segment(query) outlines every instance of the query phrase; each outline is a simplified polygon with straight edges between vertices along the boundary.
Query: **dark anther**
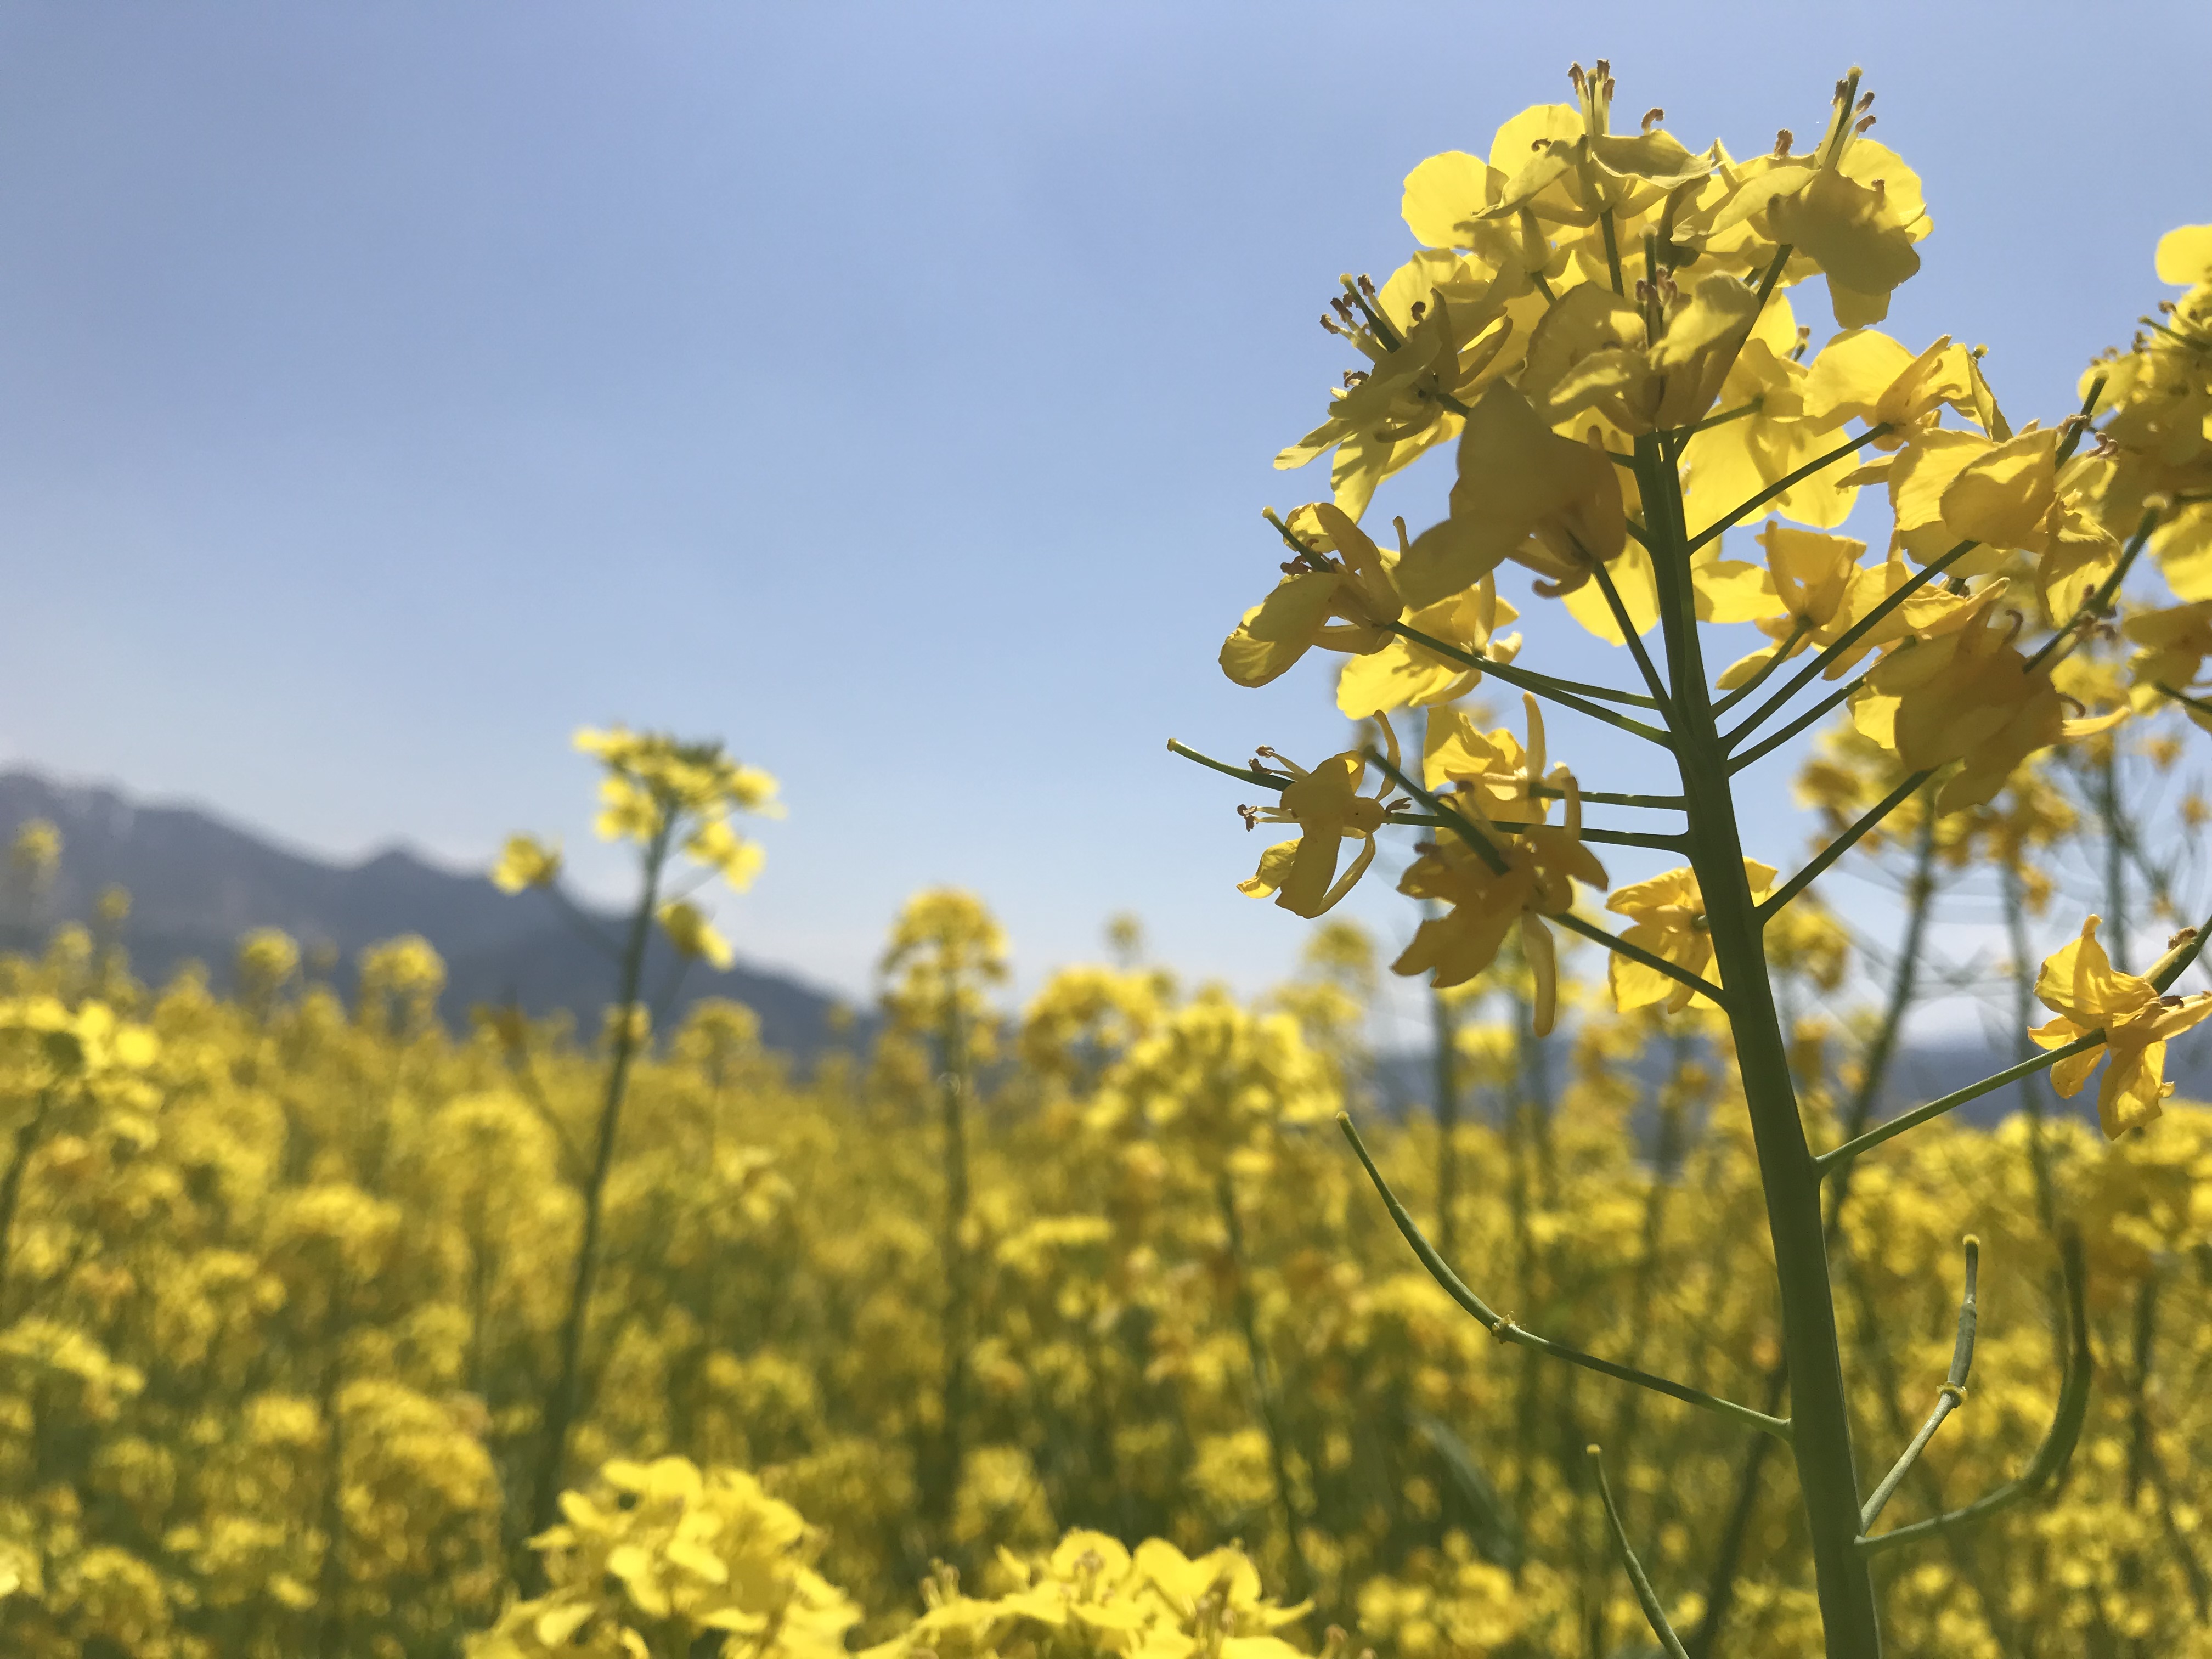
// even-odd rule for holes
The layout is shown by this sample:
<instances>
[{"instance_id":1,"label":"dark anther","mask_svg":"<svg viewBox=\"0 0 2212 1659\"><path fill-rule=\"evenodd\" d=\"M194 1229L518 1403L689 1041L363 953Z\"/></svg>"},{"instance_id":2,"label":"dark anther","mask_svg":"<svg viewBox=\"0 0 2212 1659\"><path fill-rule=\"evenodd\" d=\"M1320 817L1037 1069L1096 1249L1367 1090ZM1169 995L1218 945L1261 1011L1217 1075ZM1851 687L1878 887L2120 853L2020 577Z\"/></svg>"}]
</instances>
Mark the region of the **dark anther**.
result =
<instances>
[{"instance_id":1,"label":"dark anther","mask_svg":"<svg viewBox=\"0 0 2212 1659\"><path fill-rule=\"evenodd\" d=\"M1794 134L1790 129L1784 128L1778 131L1773 153L1778 157L1786 157L1790 154L1794 141Z\"/></svg>"}]
</instances>

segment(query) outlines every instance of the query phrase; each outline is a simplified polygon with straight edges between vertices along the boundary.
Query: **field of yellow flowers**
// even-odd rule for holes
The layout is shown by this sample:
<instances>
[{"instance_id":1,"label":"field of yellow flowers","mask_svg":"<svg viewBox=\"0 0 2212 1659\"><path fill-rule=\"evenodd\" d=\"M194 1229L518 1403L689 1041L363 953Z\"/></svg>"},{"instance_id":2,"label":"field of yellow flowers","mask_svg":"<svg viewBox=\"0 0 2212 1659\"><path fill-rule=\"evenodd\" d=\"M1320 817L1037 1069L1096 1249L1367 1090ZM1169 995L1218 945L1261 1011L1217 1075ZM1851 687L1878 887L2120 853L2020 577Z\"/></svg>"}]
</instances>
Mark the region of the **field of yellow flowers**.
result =
<instances>
[{"instance_id":1,"label":"field of yellow flowers","mask_svg":"<svg viewBox=\"0 0 2212 1659\"><path fill-rule=\"evenodd\" d=\"M1357 746L1306 768L1263 748L1249 768L1187 755L1277 797L1246 821L1295 825L1243 886L1319 918L1370 867L1388 826L1419 830L1399 884L1425 908L1397 972L1430 976L1425 1097L1390 1112L1368 1037L1377 962L1356 926L1322 922L1294 979L1249 1004L1146 962L1133 927L1012 1012L1000 926L971 893L918 894L890 929L879 1034L805 1066L763 1049L745 1008L710 1002L656 1030L639 977L655 929L687 958L728 959L699 892L758 872L740 817L775 810L775 781L714 745L613 729L579 739L602 768L602 833L636 851L640 883L595 1029L491 1006L441 1025L442 964L419 939L372 950L343 998L278 933L248 935L218 997L204 973L143 986L115 940L126 894L0 967L0 1651L155 1659L573 1656L1068 1659L1889 1653L1912 1656L2212 1656L2212 1110L2169 1099L2166 1052L2212 1005L2174 988L2196 963L2202 805L2188 781L2212 622L2212 227L2167 237L2158 275L2190 290L2085 380L2080 415L2013 429L1970 353L1942 340L1917 354L1875 330L1928 223L1917 176L1872 139L1855 70L1814 154L1692 154L1656 124L1613 133L1606 65L1470 155L1432 157L1407 179L1407 222L1425 248L1385 286L1349 278L1326 326L1369 358L1285 467L1334 452L1331 497L1273 520L1292 556L1222 649L1230 678L1255 686L1330 650ZM1886 1121L1911 1012L1937 988L1941 904L1960 893L2001 921L2007 949L1973 970L2020 1062L1992 1080ZM1727 778L1849 702L1796 779L1825 832L1794 874L1740 848ZM1644 693L1565 681L1519 660L1493 573L1510 558L1636 665ZM1666 749L1682 794L1589 791L1551 754L1538 697ZM1456 440L1452 517L1388 551L1358 524L1381 479ZM1837 866L1893 884L1902 934L1862 939L1811 891ZM492 875L520 903L564 903L558 850L518 835ZM1698 624L1757 623L1768 642L1706 684ZM1832 531L1875 485L1896 520L1887 560ZM1819 276L1842 331L1813 356L1784 291ZM1599 850L1664 850L1687 864L1611 890ZM1517 734L1463 701L1486 677L1529 693ZM61 854L47 825L15 842L18 900ZM1872 659L1806 714L1739 749L1796 694ZM1759 558L1719 558L1720 530L1772 509ZM1680 815L1679 830L1586 824L1584 809ZM1953 1111L2000 1085L2020 1109L1992 1128ZM1802 657L1778 691L1725 734L1720 717Z\"/></svg>"},{"instance_id":2,"label":"field of yellow flowers","mask_svg":"<svg viewBox=\"0 0 2212 1659\"><path fill-rule=\"evenodd\" d=\"M869 1054L830 1057L805 1080L757 1044L744 1009L710 1003L639 1056L611 1174L564 1503L537 1580L527 1518L611 1042L489 1011L462 1034L432 1019L441 964L418 941L371 952L353 1006L308 982L281 935L244 940L234 999L188 977L155 993L88 929L63 927L43 962L9 961L0 1013L9 1158L0 1181L0 1633L27 1655L415 1655L508 1654L750 1652L1261 1652L1253 1641L1426 1656L1638 1652L1644 1631L1582 1449L1604 1443L1620 1508L1698 1651L1803 1653L1820 1640L1802 1541L1764 1436L1487 1335L1410 1255L1329 1120L1363 1098L1368 947L1348 926L1320 934L1309 971L1255 1007L1127 962L1061 972L1015 1021L988 1017L997 933L974 899L940 892L901 919L891 1027ZM1979 1235L1981 1334L1966 1406L1895 1501L1918 1514L2004 1482L2030 1466L2069 1370L2057 1226L2079 1229L2094 1388L2063 1480L1895 1575L1892 1641L1905 1654L2197 1652L2207 1603L2203 1370L2212 1359L2212 1110L2170 1105L2156 1125L2111 1146L2078 1118L1923 1128L1862 1171L1833 1217L1866 1442L1901 1439L1930 1406L1953 1343L1959 1237ZM1365 1120L1380 1168L1449 1256L1528 1329L1734 1398L1771 1406L1778 1391L1774 1294L1738 1089L1711 1022L1577 995L1573 1035L1536 1037L1525 969L1443 1006L1456 1119ZM1809 1117L1832 1140L1895 1032L1808 1014L1796 1027ZM1814 1004L1842 966L1832 922L1803 939L1790 975ZM970 1034L949 1072L935 1040L957 1001ZM966 1167L947 1166L947 1098L961 1109Z\"/></svg>"}]
</instances>

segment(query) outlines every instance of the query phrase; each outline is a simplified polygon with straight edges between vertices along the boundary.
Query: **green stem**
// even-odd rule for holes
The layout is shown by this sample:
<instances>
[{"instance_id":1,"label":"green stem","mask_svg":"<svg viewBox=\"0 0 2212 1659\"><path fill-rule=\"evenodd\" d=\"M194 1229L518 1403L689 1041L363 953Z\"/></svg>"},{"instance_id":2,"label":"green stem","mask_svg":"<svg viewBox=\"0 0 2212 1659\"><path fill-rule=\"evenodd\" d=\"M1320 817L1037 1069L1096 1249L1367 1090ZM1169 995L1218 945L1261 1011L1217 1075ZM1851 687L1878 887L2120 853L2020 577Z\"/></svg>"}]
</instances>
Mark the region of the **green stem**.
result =
<instances>
[{"instance_id":1,"label":"green stem","mask_svg":"<svg viewBox=\"0 0 2212 1659\"><path fill-rule=\"evenodd\" d=\"M1887 422L1879 424L1791 472L1748 500L1688 540L1685 550L1692 553L1797 483L1887 434L1892 428Z\"/></svg>"},{"instance_id":2,"label":"green stem","mask_svg":"<svg viewBox=\"0 0 2212 1659\"><path fill-rule=\"evenodd\" d=\"M1495 1310L1468 1287L1424 1235L1376 1164L1347 1113L1339 1112L1337 1121L1396 1225L1425 1269L1449 1295L1499 1341L1522 1346L1691 1404L1786 1441L1792 1437L1792 1424L1676 1382L1609 1361L1540 1336Z\"/></svg>"},{"instance_id":3,"label":"green stem","mask_svg":"<svg viewBox=\"0 0 2212 1659\"><path fill-rule=\"evenodd\" d=\"M1611 951L1659 972L1725 1007L1729 1000L1723 989L1700 976L1568 912L1547 916L1547 921L1604 946Z\"/></svg>"},{"instance_id":4,"label":"green stem","mask_svg":"<svg viewBox=\"0 0 2212 1659\"><path fill-rule=\"evenodd\" d=\"M2067 623L2029 656L2023 665L2023 672L2032 672L2045 661L2063 641L2070 637L2081 624L2106 615L2118 590L2142 552L2161 515L2158 509L2146 509L2141 517L2136 532L2127 544L2114 569L2069 619Z\"/></svg>"},{"instance_id":5,"label":"green stem","mask_svg":"<svg viewBox=\"0 0 2212 1659\"><path fill-rule=\"evenodd\" d=\"M1429 791L1415 783L1380 750L1371 747L1363 751L1363 758L1381 769L1391 781L1431 810L1441 824L1452 830L1475 852L1493 874L1504 875L1510 867L1502 850L1486 834Z\"/></svg>"},{"instance_id":6,"label":"green stem","mask_svg":"<svg viewBox=\"0 0 2212 1659\"><path fill-rule=\"evenodd\" d=\"M1979 1241L1970 1236L1965 1242L1965 1284L1951 1364L1932 1413L1889 1472L1868 1498L1862 1515L1862 1530L1870 1528L1949 1413L1963 1402L1977 1337Z\"/></svg>"},{"instance_id":7,"label":"green stem","mask_svg":"<svg viewBox=\"0 0 2212 1659\"><path fill-rule=\"evenodd\" d=\"M1586 1449L1617 1549L1642 1611L1668 1659L1688 1658L1627 1538L1626 1528L1606 1476L1599 1447L1594 1443Z\"/></svg>"},{"instance_id":8,"label":"green stem","mask_svg":"<svg viewBox=\"0 0 2212 1659\"><path fill-rule=\"evenodd\" d=\"M1758 412L1763 405L1763 398L1757 398L1728 410L1705 417L1687 426L1669 429L1662 435L1678 447L1690 437L1708 429L1726 424Z\"/></svg>"},{"instance_id":9,"label":"green stem","mask_svg":"<svg viewBox=\"0 0 2212 1659\"><path fill-rule=\"evenodd\" d=\"M556 1521L569 1434L580 1405L581 1353L599 1261L605 1187L611 1173L619 1121L637 1042L635 1022L639 989L664 866L675 826L672 813L663 805L662 822L641 854L642 881L638 906L631 917L619 973L613 1045L599 1116L593 1157L582 1190L583 1224L570 1290L557 1340L557 1377L546 1407L545 1425L531 1502L529 1534L548 1530ZM537 1594L544 1583L543 1555L532 1552L529 1593Z\"/></svg>"},{"instance_id":10,"label":"green stem","mask_svg":"<svg viewBox=\"0 0 2212 1659\"><path fill-rule=\"evenodd\" d=\"M1283 1515L1287 1547L1292 1571L1291 1595L1301 1601L1311 1596L1316 1583L1300 1535L1300 1524L1289 1468L1285 1434L1273 1372L1259 1334L1256 1303L1250 1288L1249 1262L1240 1213L1229 1174L1224 1168L1217 1179L1217 1194L1228 1238L1231 1267L1235 1276L1235 1306L1244 1341L1270 1455L1271 1468Z\"/></svg>"},{"instance_id":11,"label":"green stem","mask_svg":"<svg viewBox=\"0 0 2212 1659\"><path fill-rule=\"evenodd\" d=\"M1934 775L1931 769L1911 774L1892 793L1828 844L1808 864L1759 905L1759 915L1762 924L1770 920L1830 866L1888 817Z\"/></svg>"},{"instance_id":12,"label":"green stem","mask_svg":"<svg viewBox=\"0 0 2212 1659\"><path fill-rule=\"evenodd\" d=\"M1729 762L1727 770L1731 774L1745 769L1821 720L1863 687L1869 675L1863 675L1827 695L1816 704L1749 750ZM1744 723L1720 743L1723 751L1732 749L1758 723L1755 718Z\"/></svg>"},{"instance_id":13,"label":"green stem","mask_svg":"<svg viewBox=\"0 0 2212 1659\"><path fill-rule=\"evenodd\" d=\"M1649 697L1603 687L1557 680L1548 676L1474 653L1432 637L1401 622L1388 624L1389 632L1448 659L1498 678L1664 746L1669 741L1664 731L1625 717L1588 700L1589 696L1603 697L1635 707L1654 707Z\"/></svg>"},{"instance_id":14,"label":"green stem","mask_svg":"<svg viewBox=\"0 0 2212 1659\"><path fill-rule=\"evenodd\" d=\"M1919 973L1935 899L1936 820L1929 814L1921 824L1907 890L1908 913L1883 1018L1862 1060L1859 1081L1843 1120L1842 1134L1846 1144L1864 1133L1881 1097L1897 1052L1904 1024L1917 997ZM1846 1167L1824 1194L1828 1208L1826 1231L1832 1246L1840 1234L1843 1213L1850 1194L1851 1171Z\"/></svg>"},{"instance_id":15,"label":"green stem","mask_svg":"<svg viewBox=\"0 0 2212 1659\"><path fill-rule=\"evenodd\" d=\"M1671 674L1676 756L1687 805L1692 867L1698 878L1736 1053L1764 1191L1783 1315L1783 1348L1790 1382L1793 1443L1829 1659L1878 1659L1881 1638L1872 1580L1856 1549L1860 1506L1849 1413L1824 1237L1819 1172L1807 1142L1763 946L1761 921L1750 893L1727 757L1710 705L1690 568L1693 543L1684 525L1678 475L1652 437L1638 439L1640 492L1655 538L1654 560Z\"/></svg>"},{"instance_id":16,"label":"green stem","mask_svg":"<svg viewBox=\"0 0 2212 1659\"><path fill-rule=\"evenodd\" d=\"M1741 734L1756 728L1826 670L1893 612L1948 571L1957 562L1981 544L1964 540L1910 578L1809 661L1737 729Z\"/></svg>"},{"instance_id":17,"label":"green stem","mask_svg":"<svg viewBox=\"0 0 2212 1659\"><path fill-rule=\"evenodd\" d=\"M1859 1540L1857 1547L1863 1559L1910 1542L1937 1536L1997 1512L2033 1495L2065 1468L2078 1442L2086 1415L2094 1368L2086 1313L2082 1253L2079 1238L2069 1235L2062 1249L2072 1341L2052 1425L2034 1458L2020 1476L1972 1503L1944 1514Z\"/></svg>"},{"instance_id":18,"label":"green stem","mask_svg":"<svg viewBox=\"0 0 2212 1659\"><path fill-rule=\"evenodd\" d=\"M1808 617L1800 617L1796 619L1792 630L1774 653L1747 680L1723 696L1713 706L1716 717L1723 715L1761 684L1788 660L1798 644L1814 626Z\"/></svg>"},{"instance_id":19,"label":"green stem","mask_svg":"<svg viewBox=\"0 0 2212 1659\"><path fill-rule=\"evenodd\" d=\"M1585 805L1613 805L1678 811L1684 809L1686 800L1680 796L1609 793L1577 789L1576 793ZM1570 793L1565 788L1537 782L1529 786L1531 795L1563 799Z\"/></svg>"},{"instance_id":20,"label":"green stem","mask_svg":"<svg viewBox=\"0 0 2212 1659\"><path fill-rule=\"evenodd\" d=\"M1187 746L1174 739L1169 739L1167 745L1170 751L1229 776L1279 792L1296 780L1247 768L1241 768L1215 759Z\"/></svg>"},{"instance_id":21,"label":"green stem","mask_svg":"<svg viewBox=\"0 0 2212 1659\"><path fill-rule=\"evenodd\" d=\"M1456 1060L1456 1022L1454 1011L1444 993L1431 990L1433 1045L1434 1112L1437 1138L1437 1236L1441 1253L1447 1257L1456 1251L1456 1216L1459 1171L1457 1136L1461 1110Z\"/></svg>"},{"instance_id":22,"label":"green stem","mask_svg":"<svg viewBox=\"0 0 2212 1659\"><path fill-rule=\"evenodd\" d=\"M1684 849L1686 843L1681 836L1641 832L1619 831L1586 827L1579 832L1579 840L1594 844L1622 846L1678 854ZM1502 834L1521 833L1524 829L1538 827L1505 824L1496 826Z\"/></svg>"},{"instance_id":23,"label":"green stem","mask_svg":"<svg viewBox=\"0 0 2212 1659\"><path fill-rule=\"evenodd\" d=\"M2057 1049L2048 1051L1899 1115L1820 1155L1816 1161L1822 1174L1849 1163L1885 1142L1999 1088L2045 1071L2059 1061L2101 1045L2106 1038L2101 1027Z\"/></svg>"},{"instance_id":24,"label":"green stem","mask_svg":"<svg viewBox=\"0 0 2212 1659\"><path fill-rule=\"evenodd\" d=\"M1664 718L1669 714L1666 690L1603 561L1597 561L1593 567L1593 574L1626 644L1630 650L1650 693L1652 703Z\"/></svg>"}]
</instances>

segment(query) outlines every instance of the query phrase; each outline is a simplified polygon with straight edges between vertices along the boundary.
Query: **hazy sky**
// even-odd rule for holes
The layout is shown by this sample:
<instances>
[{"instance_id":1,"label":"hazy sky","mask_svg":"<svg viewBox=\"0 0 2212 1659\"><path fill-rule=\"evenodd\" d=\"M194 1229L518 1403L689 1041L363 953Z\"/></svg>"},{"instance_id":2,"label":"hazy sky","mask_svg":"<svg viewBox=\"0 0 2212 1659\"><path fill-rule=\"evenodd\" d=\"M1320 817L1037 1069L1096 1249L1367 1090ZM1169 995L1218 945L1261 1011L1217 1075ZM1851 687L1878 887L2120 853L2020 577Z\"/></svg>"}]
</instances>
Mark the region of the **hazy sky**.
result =
<instances>
[{"instance_id":1,"label":"hazy sky","mask_svg":"<svg viewBox=\"0 0 2212 1659\"><path fill-rule=\"evenodd\" d=\"M1397 212L1403 174L1436 150L1475 149L1522 106L1565 98L1568 61L1611 56L1625 111L1663 104L1679 136L1754 153L1783 125L1817 134L1834 77L1862 62L1887 141L1922 173L1936 228L1888 326L1916 349L1940 331L1990 345L1990 373L2014 418L2068 412L2080 366L2159 296L2149 255L2165 228L2212 217L2212 9L2192 4L1588 5L611 3L67 3L0 9L0 529L9 578L0 616L0 757L210 806L307 848L351 856L398 837L449 861L481 864L511 827L562 835L594 882L614 872L589 847L590 769L567 745L573 727L611 720L719 736L784 779L790 807L758 890L721 912L747 955L859 993L898 900L924 883L971 884L1003 915L1025 974L1095 953L1103 917L1135 908L1164 959L1255 987L1290 964L1304 924L1233 890L1261 849L1231 815L1238 787L1166 755L1170 735L1232 757L1261 741L1317 757L1341 738L1317 664L1260 693L1230 687L1213 654L1281 556L1256 514L1323 492L1322 474L1276 475L1271 456L1315 422L1347 356L1314 322L1341 270L1388 275L1412 246ZM1802 848L1781 766L1761 772L1750 843L1786 865ZM1619 743L1563 716L1553 747L1595 787L1632 776ZM1530 658L1618 675L1617 653L1544 619ZM1449 469L1440 459L1377 508L1433 514ZM1376 882L1360 911L1395 933L1403 908Z\"/></svg>"}]
</instances>

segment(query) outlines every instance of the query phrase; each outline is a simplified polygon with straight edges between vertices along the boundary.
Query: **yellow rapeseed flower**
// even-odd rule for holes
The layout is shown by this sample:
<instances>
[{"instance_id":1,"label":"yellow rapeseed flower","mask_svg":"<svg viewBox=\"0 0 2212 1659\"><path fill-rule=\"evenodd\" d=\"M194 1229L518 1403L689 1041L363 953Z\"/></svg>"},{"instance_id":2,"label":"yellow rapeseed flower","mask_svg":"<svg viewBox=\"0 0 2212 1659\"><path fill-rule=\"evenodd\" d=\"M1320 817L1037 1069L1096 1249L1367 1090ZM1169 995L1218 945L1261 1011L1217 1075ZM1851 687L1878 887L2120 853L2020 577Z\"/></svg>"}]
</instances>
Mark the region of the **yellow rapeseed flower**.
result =
<instances>
[{"instance_id":1,"label":"yellow rapeseed flower","mask_svg":"<svg viewBox=\"0 0 2212 1659\"><path fill-rule=\"evenodd\" d=\"M2076 1095L2100 1063L2111 1057L2098 1097L2099 1121L2109 1139L2156 1119L2174 1086L2162 1079L2166 1041L2212 1015L2212 991L2185 996L2161 995L2151 981L2114 969L2096 936L2101 918L2093 915L2085 919L2081 934L2044 963L2035 987L2037 997L2059 1017L2028 1034L2044 1049L2060 1048L2101 1029L2105 1043L2057 1062L2051 1069L2053 1085L2063 1097Z\"/></svg>"}]
</instances>

